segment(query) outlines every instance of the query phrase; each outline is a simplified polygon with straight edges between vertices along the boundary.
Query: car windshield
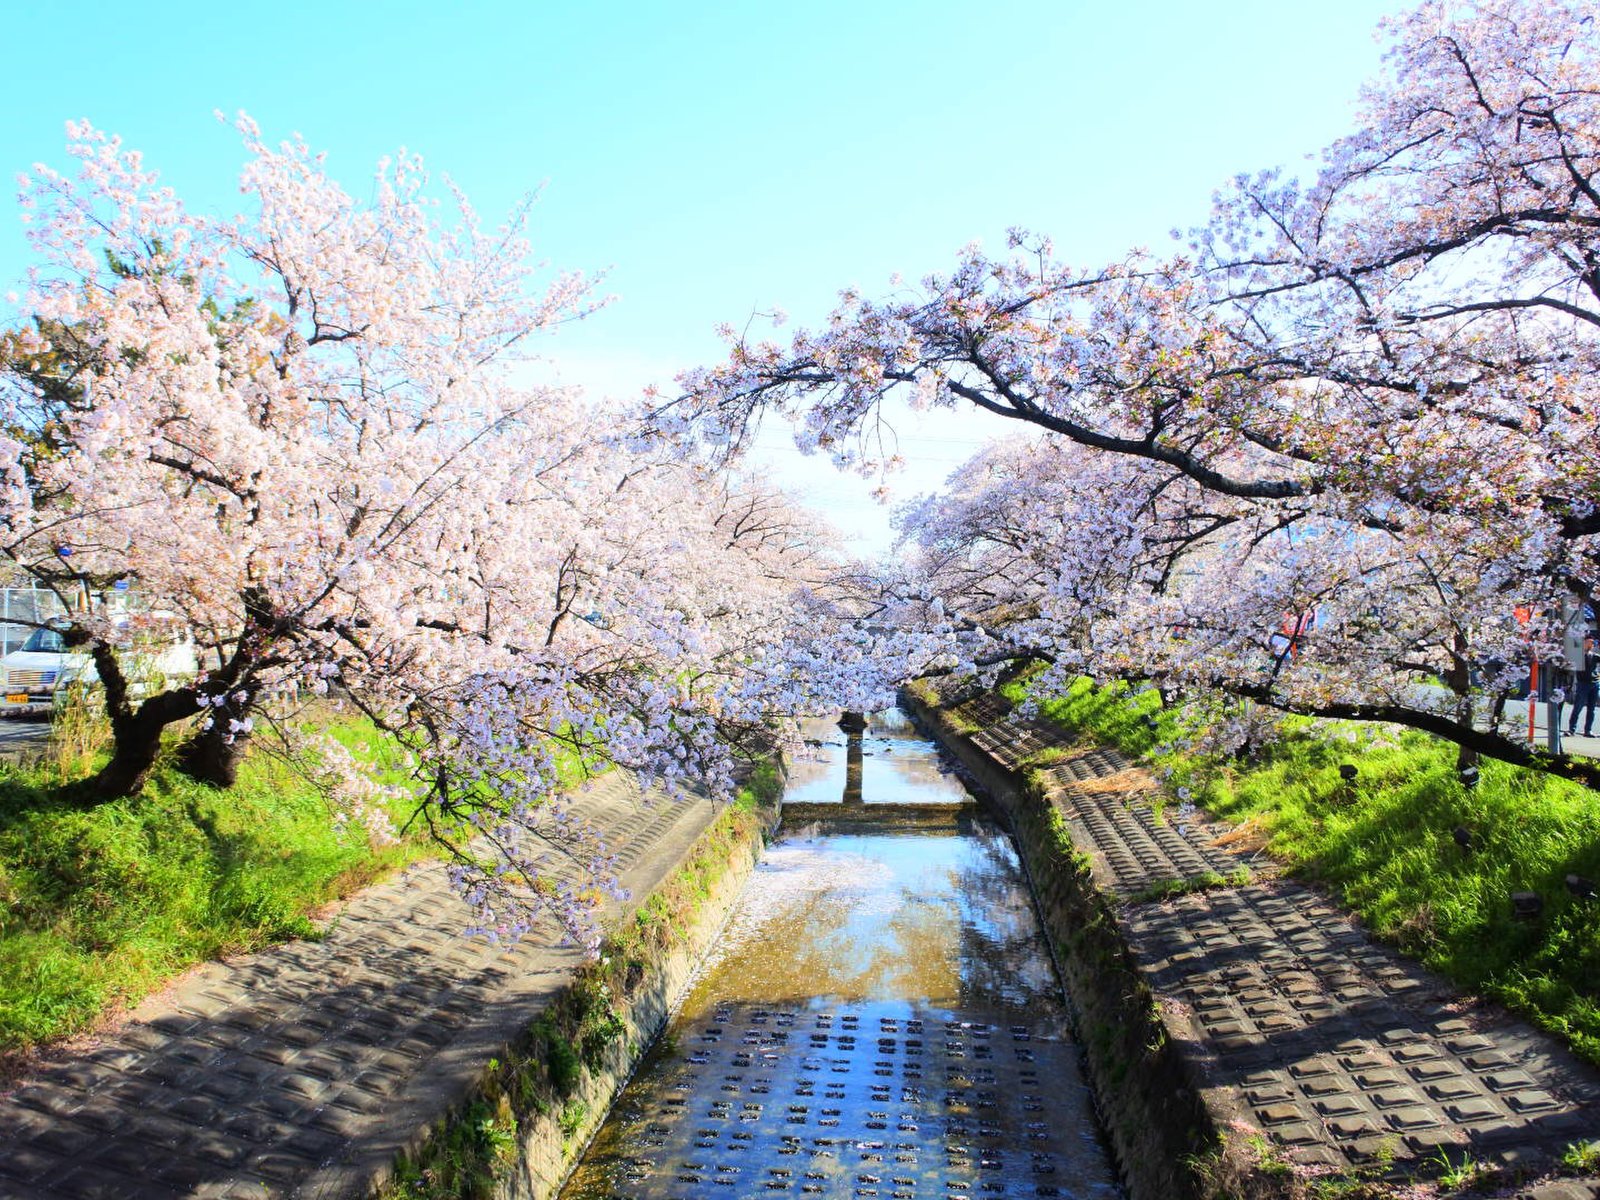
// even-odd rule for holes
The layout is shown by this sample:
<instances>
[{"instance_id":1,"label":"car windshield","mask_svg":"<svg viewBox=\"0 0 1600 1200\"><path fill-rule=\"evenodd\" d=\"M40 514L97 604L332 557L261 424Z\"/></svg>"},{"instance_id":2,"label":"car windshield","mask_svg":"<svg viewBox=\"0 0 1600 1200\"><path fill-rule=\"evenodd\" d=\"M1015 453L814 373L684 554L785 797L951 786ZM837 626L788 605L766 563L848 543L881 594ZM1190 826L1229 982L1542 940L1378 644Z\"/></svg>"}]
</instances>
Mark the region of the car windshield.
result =
<instances>
[{"instance_id":1,"label":"car windshield","mask_svg":"<svg viewBox=\"0 0 1600 1200\"><path fill-rule=\"evenodd\" d=\"M65 651L65 644L59 631L47 628L37 628L20 647L21 651L30 652L59 653Z\"/></svg>"}]
</instances>

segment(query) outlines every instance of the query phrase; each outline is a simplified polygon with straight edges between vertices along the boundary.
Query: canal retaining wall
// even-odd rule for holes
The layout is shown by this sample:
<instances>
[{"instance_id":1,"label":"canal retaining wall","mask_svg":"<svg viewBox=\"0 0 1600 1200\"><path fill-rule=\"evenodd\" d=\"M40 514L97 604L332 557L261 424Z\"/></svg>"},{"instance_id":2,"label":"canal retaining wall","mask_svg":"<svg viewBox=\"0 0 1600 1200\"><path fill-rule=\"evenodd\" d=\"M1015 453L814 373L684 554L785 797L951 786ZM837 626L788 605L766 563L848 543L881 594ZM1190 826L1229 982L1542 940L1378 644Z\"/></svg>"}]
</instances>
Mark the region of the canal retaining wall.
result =
<instances>
[{"instance_id":1,"label":"canal retaining wall","mask_svg":"<svg viewBox=\"0 0 1600 1200\"><path fill-rule=\"evenodd\" d=\"M454 1175L453 1189L471 1181L472 1169L462 1171L461 1155L478 1157L480 1178L491 1178L495 1200L546 1200L555 1196L653 1041L660 1035L726 920L777 825L781 780L775 772L765 788L756 788L755 803L727 810L699 836L670 874L642 898L608 938L597 961L580 968L504 1055L491 1059L471 1095L434 1129L421 1153L401 1159L397 1171L378 1188L378 1195L411 1196L441 1180L441 1166Z\"/></svg>"},{"instance_id":2,"label":"canal retaining wall","mask_svg":"<svg viewBox=\"0 0 1600 1200\"><path fill-rule=\"evenodd\" d=\"M1142 977L1119 930L1108 898L1096 885L1088 857L1072 850L1048 802L1021 772L1009 768L971 741L972 727L941 705L938 695L927 685L912 685L902 701L969 773L981 792L997 806L1016 839L1063 979L1104 1125L1132 1200L1184 1200L1201 1195L1192 1163L1218 1147L1218 1113L1211 1110L1163 1024L1152 993Z\"/></svg>"}]
</instances>

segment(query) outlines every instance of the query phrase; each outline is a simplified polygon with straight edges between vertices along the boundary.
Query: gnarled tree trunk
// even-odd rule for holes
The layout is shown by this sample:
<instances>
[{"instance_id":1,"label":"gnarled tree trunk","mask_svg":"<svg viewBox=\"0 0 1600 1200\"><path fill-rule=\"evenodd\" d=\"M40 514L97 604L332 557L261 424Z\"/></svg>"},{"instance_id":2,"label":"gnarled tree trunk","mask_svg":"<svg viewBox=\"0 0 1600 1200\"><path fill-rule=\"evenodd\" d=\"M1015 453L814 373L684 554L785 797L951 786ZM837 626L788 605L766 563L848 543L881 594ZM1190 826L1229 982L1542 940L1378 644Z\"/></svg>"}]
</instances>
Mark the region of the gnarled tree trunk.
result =
<instances>
[{"instance_id":1,"label":"gnarled tree trunk","mask_svg":"<svg viewBox=\"0 0 1600 1200\"><path fill-rule=\"evenodd\" d=\"M110 686L108 686L108 707L113 736L113 750L111 760L96 773L67 790L68 799L84 807L90 807L106 801L138 794L155 763L160 750L162 732L169 725L197 711L196 693L192 687L171 690L148 698L136 708L130 708L125 701L114 707L109 702Z\"/></svg>"},{"instance_id":2,"label":"gnarled tree trunk","mask_svg":"<svg viewBox=\"0 0 1600 1200\"><path fill-rule=\"evenodd\" d=\"M247 735L241 732L229 733L228 718L219 712L210 728L200 731L179 749L177 759L179 769L191 778L218 788L229 788L236 782L238 766L246 745Z\"/></svg>"}]
</instances>

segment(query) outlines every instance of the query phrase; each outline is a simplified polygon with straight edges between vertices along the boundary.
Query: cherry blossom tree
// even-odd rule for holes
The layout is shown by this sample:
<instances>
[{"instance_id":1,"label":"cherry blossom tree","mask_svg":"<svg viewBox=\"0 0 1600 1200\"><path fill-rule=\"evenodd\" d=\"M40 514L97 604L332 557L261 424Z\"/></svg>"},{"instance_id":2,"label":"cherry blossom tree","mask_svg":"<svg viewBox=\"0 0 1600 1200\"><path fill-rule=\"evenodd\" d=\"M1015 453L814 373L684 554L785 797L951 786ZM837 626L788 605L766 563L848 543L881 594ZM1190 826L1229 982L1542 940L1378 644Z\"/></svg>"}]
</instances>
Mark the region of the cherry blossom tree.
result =
<instances>
[{"instance_id":1,"label":"cherry blossom tree","mask_svg":"<svg viewBox=\"0 0 1600 1200\"><path fill-rule=\"evenodd\" d=\"M1183 474L1132 458L1087 451L1073 443L1046 439L994 447L956 476L951 492L923 500L901 514L925 578L955 605L971 605L1017 658L1046 658L1060 675L1087 672L1102 678L1154 679L1165 689L1199 692L1221 689L1295 711L1331 713L1355 700L1402 709L1401 720L1422 727L1472 716L1455 710L1484 681L1448 675L1469 633L1478 652L1513 660L1525 647L1512 622L1498 623L1504 576L1485 575L1483 557L1468 528L1423 541L1387 530L1307 518L1296 508L1245 503L1205 492ZM1419 686L1423 678L1446 686Z\"/></svg>"},{"instance_id":2,"label":"cherry blossom tree","mask_svg":"<svg viewBox=\"0 0 1600 1200\"><path fill-rule=\"evenodd\" d=\"M736 449L763 412L795 419L800 446L870 467L887 396L902 392L914 406L957 406L1042 430L1059 450L1026 463L980 460L907 521L935 578L1032 615L1019 632L1076 669L1218 689L1297 712L1407 723L1459 742L1464 768L1478 752L1600 782L1591 762L1543 756L1491 720L1512 673L1495 668L1552 648L1564 596L1592 599L1600 553L1600 409L1594 390L1600 299L1600 33L1582 5L1493 0L1478 4L1429 3L1392 23L1386 72L1367 89L1359 131L1333 145L1309 179L1274 172L1235 182L1185 252L1078 269L1058 262L1048 241L1017 233L1007 257L967 249L952 272L878 302L848 291L824 328L780 342L739 335L727 363L683 376L683 396L657 408L659 426ZM1542 611L1525 632L1512 614L1519 605Z\"/></svg>"},{"instance_id":3,"label":"cherry blossom tree","mask_svg":"<svg viewBox=\"0 0 1600 1200\"><path fill-rule=\"evenodd\" d=\"M639 441L630 420L588 407L576 395L517 382L535 338L595 306L589 282L572 274L541 283L528 262L524 209L488 230L454 190L439 205L419 160L406 154L380 165L369 203L352 200L302 141L272 146L242 117L244 215L227 220L190 213L121 142L82 123L69 127L76 178L37 167L23 199L40 262L27 293L31 324L8 339L0 445L0 555L67 602L66 639L96 663L115 738L110 763L75 792L83 804L137 792L153 765L163 729L183 730L180 764L198 779L228 786L242 748L270 717L269 696L334 691L406 748L412 817L457 854L456 879L485 934L514 937L550 918L570 937L589 938L595 899L615 888L614 867L567 792L572 773L618 766L651 783L728 792L743 743L803 703L799 646L826 628L837 555L827 533L779 494L721 472L682 446ZM382 825L380 791L334 741L278 730L349 815ZM202 675L136 694L134 660L141 639L188 634L204 651Z\"/></svg>"},{"instance_id":4,"label":"cherry blossom tree","mask_svg":"<svg viewBox=\"0 0 1600 1200\"><path fill-rule=\"evenodd\" d=\"M657 463L620 455L618 444L593 441L591 454L567 456L564 468L586 476L563 482L569 525L502 529L498 545L516 547L504 585L519 606L473 630L459 678L442 681L426 701L372 715L414 750L429 793L422 815L458 854L457 880L477 909L477 928L496 937L521 936L553 908L570 931L592 931L588 899L615 888L614 870L577 806L559 799L561 762L626 768L644 785L731 792L740 759L770 752L786 719L816 706L806 684L804 651L834 619L827 606L838 567L829 532L777 493L665 455ZM551 891L551 866L576 857L582 865L575 882ZM496 650L507 626L527 630L526 643Z\"/></svg>"},{"instance_id":5,"label":"cherry blossom tree","mask_svg":"<svg viewBox=\"0 0 1600 1200\"><path fill-rule=\"evenodd\" d=\"M76 616L66 638L92 655L105 689L117 750L85 794L105 797L136 790L150 766L160 729L206 705L209 719L184 749L184 764L199 777L225 784L262 692L336 654L337 645L385 646L422 600L442 596L480 539L472 509L506 472L492 446L542 423L548 399L503 388L495 364L528 335L584 310L588 286L576 276L530 290L518 215L508 227L487 233L458 196L456 222L440 228L424 195L420 162L406 157L381 168L372 205L358 205L328 178L303 142L269 148L244 118L238 124L251 158L240 185L254 211L227 222L191 215L121 143L81 123L68 128L80 171L75 181L40 166L23 200L41 259L30 294L38 351L68 365L73 387L49 389L25 373L10 394L6 464L5 555L31 576L63 593L96 595L125 580L145 602L144 624L178 625L197 632L211 665L202 681L134 701L123 659L132 623L97 605Z\"/></svg>"}]
</instances>

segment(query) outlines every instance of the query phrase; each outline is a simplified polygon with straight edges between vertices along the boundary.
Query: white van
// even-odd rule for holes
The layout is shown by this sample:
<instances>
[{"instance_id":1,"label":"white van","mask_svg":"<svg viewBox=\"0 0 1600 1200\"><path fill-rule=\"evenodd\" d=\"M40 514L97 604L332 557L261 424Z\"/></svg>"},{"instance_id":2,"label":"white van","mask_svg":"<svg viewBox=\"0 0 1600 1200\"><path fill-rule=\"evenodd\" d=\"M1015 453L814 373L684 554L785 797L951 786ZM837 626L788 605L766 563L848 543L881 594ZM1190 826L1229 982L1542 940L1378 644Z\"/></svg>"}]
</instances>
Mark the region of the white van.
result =
<instances>
[{"instance_id":1,"label":"white van","mask_svg":"<svg viewBox=\"0 0 1600 1200\"><path fill-rule=\"evenodd\" d=\"M60 689L74 683L96 683L99 675L90 654L69 651L59 630L42 625L16 650L0 659L0 716L51 712ZM191 678L198 673L198 660L193 643L187 639L161 644L138 656L138 669L130 670L130 691L136 696L147 690L152 676L171 678Z\"/></svg>"}]
</instances>

